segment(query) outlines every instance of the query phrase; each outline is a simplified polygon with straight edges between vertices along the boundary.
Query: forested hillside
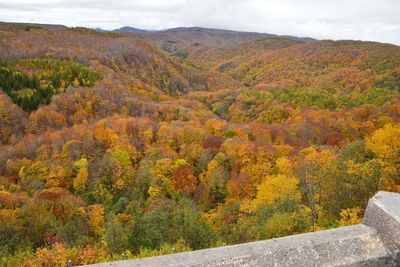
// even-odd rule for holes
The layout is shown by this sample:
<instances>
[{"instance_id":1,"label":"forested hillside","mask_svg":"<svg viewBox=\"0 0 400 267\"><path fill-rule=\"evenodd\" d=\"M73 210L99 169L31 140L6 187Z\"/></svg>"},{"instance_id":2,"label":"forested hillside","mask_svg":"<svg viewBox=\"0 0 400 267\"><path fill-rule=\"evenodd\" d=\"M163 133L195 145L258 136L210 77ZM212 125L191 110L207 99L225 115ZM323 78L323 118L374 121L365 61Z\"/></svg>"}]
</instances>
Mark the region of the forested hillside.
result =
<instances>
[{"instance_id":1,"label":"forested hillside","mask_svg":"<svg viewBox=\"0 0 400 267\"><path fill-rule=\"evenodd\" d=\"M237 43L224 46L209 41L206 49L200 49L189 40L169 30L167 38L181 39L178 51L186 47L187 56L180 56L149 43L145 38L114 32L101 32L83 28L54 29L0 23L0 266L65 266L68 259L77 265L120 259L123 252L128 259L172 253L173 247L178 252L278 237L359 223L369 198L379 190L400 191L400 47L381 43L350 41L307 41L292 37L264 36L260 39L237 38ZM202 32L205 40L216 40L215 36Z\"/></svg>"},{"instance_id":2,"label":"forested hillside","mask_svg":"<svg viewBox=\"0 0 400 267\"><path fill-rule=\"evenodd\" d=\"M191 27L187 28L181 27L183 28L177 28L160 31L141 33L126 31L127 34L141 38L151 43L170 55L182 58L192 57L193 55L202 54L207 51L218 51L225 48L233 47L242 43L273 35L261 33L243 32L230 31L226 30L211 29L196 27Z\"/></svg>"}]
</instances>

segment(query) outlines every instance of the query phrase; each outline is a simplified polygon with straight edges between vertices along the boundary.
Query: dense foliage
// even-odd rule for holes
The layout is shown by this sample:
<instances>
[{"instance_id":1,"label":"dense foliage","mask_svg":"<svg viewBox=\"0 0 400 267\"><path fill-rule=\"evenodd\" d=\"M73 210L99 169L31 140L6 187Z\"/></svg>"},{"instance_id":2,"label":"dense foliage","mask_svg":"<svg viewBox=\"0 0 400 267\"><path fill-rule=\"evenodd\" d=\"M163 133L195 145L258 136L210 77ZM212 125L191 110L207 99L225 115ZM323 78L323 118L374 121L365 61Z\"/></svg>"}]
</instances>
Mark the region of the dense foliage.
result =
<instances>
[{"instance_id":1,"label":"dense foliage","mask_svg":"<svg viewBox=\"0 0 400 267\"><path fill-rule=\"evenodd\" d=\"M3 91L7 93L16 104L26 111L30 112L38 108L39 105L44 105L49 104L53 95L63 92L72 84L75 86L94 86L96 81L102 77L101 74L92 70L87 66L74 62L63 61L47 59L27 59L23 60L13 61L8 63L0 69L0 84Z\"/></svg>"},{"instance_id":2,"label":"dense foliage","mask_svg":"<svg viewBox=\"0 0 400 267\"><path fill-rule=\"evenodd\" d=\"M189 50L187 58L170 57L148 43L133 37L102 34L80 28L71 30L55 30L15 31L4 34L0 51L1 68L0 117L0 266L65 266L68 259L77 265L120 259L123 252L128 259L172 253L173 247L178 252L239 243L360 223L368 199L379 190L400 191L400 131L399 64L395 59L400 52L400 48L384 44L355 42L349 47L348 43L320 41L305 42L289 38L262 39L220 51L205 48L202 55L195 55ZM255 77L251 67L239 81L254 86L245 87L233 79L240 71L228 63L218 70L227 58L250 62L254 59L246 54L246 46L272 60L258 63ZM16 100L12 90L20 91L30 87L42 98L37 106L26 106ZM49 95L39 95L49 88L53 89ZM342 64L350 62L351 69L344 68ZM25 101L26 105L34 105L35 101Z\"/></svg>"}]
</instances>

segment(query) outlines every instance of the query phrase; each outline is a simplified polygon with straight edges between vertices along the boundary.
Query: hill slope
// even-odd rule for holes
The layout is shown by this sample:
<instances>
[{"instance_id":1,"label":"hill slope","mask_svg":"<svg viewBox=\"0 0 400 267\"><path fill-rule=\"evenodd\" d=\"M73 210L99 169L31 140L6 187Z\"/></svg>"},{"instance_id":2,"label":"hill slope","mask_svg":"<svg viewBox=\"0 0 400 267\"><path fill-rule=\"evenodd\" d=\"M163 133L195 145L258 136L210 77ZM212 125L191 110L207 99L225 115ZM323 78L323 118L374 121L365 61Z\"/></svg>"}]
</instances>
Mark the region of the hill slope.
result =
<instances>
[{"instance_id":1,"label":"hill slope","mask_svg":"<svg viewBox=\"0 0 400 267\"><path fill-rule=\"evenodd\" d=\"M144 39L158 47L171 55L175 55L186 58L188 55L190 57L197 54L201 54L210 50L212 51L226 48L238 45L244 42L274 35L269 34L248 32L242 32L194 27L190 27L188 28L177 28L143 34L132 34L138 37Z\"/></svg>"},{"instance_id":2,"label":"hill slope","mask_svg":"<svg viewBox=\"0 0 400 267\"><path fill-rule=\"evenodd\" d=\"M259 90L268 90L271 97L289 103L297 105L331 109L358 106L364 104L382 104L388 97L399 92L400 88L399 72L400 60L400 47L393 45L370 42L348 41L315 41L305 42L297 39L270 37L252 41L221 51L205 53L192 60L201 66L226 74L248 87L253 87Z\"/></svg>"},{"instance_id":3,"label":"hill slope","mask_svg":"<svg viewBox=\"0 0 400 267\"><path fill-rule=\"evenodd\" d=\"M132 27L127 26L123 26L125 27L122 27L118 29L115 29L112 31L117 32L134 32L141 33L150 32L146 30L145 30Z\"/></svg>"},{"instance_id":4,"label":"hill slope","mask_svg":"<svg viewBox=\"0 0 400 267\"><path fill-rule=\"evenodd\" d=\"M4 30L0 24L0 132L0 266L64 266L69 259L76 265L117 260L123 252L127 259L185 251L253 241L359 223L369 198L380 190L400 192L400 74L399 47L381 43L344 41L306 41L299 38L276 36L260 36L215 30L178 29L161 33L129 34L113 32L103 32L81 28L47 30L42 27L12 26ZM177 46L177 51L167 52L156 48L166 41Z\"/></svg>"}]
</instances>

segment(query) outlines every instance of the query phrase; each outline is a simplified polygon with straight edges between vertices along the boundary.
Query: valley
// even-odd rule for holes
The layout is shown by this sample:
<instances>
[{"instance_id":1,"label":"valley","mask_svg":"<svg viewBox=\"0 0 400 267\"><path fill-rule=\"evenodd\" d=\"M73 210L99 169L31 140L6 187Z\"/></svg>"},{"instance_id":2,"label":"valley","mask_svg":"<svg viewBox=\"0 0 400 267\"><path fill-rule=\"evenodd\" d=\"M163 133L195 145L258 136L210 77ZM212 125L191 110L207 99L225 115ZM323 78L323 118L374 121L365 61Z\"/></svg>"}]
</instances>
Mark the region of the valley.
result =
<instances>
[{"instance_id":1,"label":"valley","mask_svg":"<svg viewBox=\"0 0 400 267\"><path fill-rule=\"evenodd\" d=\"M368 200L380 190L400 193L400 46L375 42L318 40L310 38L198 28L182 28L146 32L129 27L116 31L109 31L36 24L0 23L0 266L58 266L70 260L77 265L119 260L122 254L131 259L200 249L247 242L356 224L361 221Z\"/></svg>"}]
</instances>

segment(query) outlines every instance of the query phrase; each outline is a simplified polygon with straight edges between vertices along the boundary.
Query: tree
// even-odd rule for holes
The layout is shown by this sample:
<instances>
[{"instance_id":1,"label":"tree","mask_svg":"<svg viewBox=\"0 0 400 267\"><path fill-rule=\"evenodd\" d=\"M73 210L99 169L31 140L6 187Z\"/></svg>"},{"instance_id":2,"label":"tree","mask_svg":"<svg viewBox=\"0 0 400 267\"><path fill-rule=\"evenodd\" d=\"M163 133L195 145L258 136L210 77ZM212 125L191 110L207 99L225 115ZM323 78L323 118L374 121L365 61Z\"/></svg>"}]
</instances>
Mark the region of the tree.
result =
<instances>
[{"instance_id":1,"label":"tree","mask_svg":"<svg viewBox=\"0 0 400 267\"><path fill-rule=\"evenodd\" d=\"M298 189L299 180L295 177L288 177L282 174L277 174L279 175L267 176L264 182L259 185L256 197L252 202L252 211L256 210L259 206L263 205L268 206L274 204L276 200L288 198L299 199L300 195Z\"/></svg>"},{"instance_id":2,"label":"tree","mask_svg":"<svg viewBox=\"0 0 400 267\"><path fill-rule=\"evenodd\" d=\"M319 210L324 204L329 202L330 196L334 196L336 185L335 179L338 175L338 170L336 165L334 164L337 157L336 154L329 150L318 151L315 147L310 147L300 152L301 154L300 158L299 158L294 171L295 175L300 178L300 189L308 201L308 205L312 212L311 220L314 224L319 216Z\"/></svg>"},{"instance_id":3,"label":"tree","mask_svg":"<svg viewBox=\"0 0 400 267\"><path fill-rule=\"evenodd\" d=\"M267 222L265 226L265 234L266 238L273 238L285 236L292 234L295 230L297 225L296 226L296 222L295 218L296 214L294 212L293 214L289 213L275 213Z\"/></svg>"},{"instance_id":4,"label":"tree","mask_svg":"<svg viewBox=\"0 0 400 267\"><path fill-rule=\"evenodd\" d=\"M171 179L173 185L176 191L177 190L182 190L185 194L189 194L194 192L198 183L197 179L194 175L194 169L189 165L187 163L176 168L173 172Z\"/></svg>"},{"instance_id":5,"label":"tree","mask_svg":"<svg viewBox=\"0 0 400 267\"><path fill-rule=\"evenodd\" d=\"M387 190L396 191L400 190L397 187L400 183L400 125L394 125L388 124L383 128L378 130L373 133L372 136L366 139L366 146L373 152L377 155L382 168L381 188Z\"/></svg>"},{"instance_id":6,"label":"tree","mask_svg":"<svg viewBox=\"0 0 400 267\"><path fill-rule=\"evenodd\" d=\"M111 249L112 253L122 253L127 247L127 228L126 230L115 215L111 213L107 216L105 224L105 234L104 238L109 248Z\"/></svg>"},{"instance_id":7,"label":"tree","mask_svg":"<svg viewBox=\"0 0 400 267\"><path fill-rule=\"evenodd\" d=\"M76 177L73 181L73 185L74 189L80 192L84 192L86 189L89 180L89 176L88 169L85 167L81 167L83 168L80 168Z\"/></svg>"},{"instance_id":8,"label":"tree","mask_svg":"<svg viewBox=\"0 0 400 267\"><path fill-rule=\"evenodd\" d=\"M126 151L119 149L116 150L112 152L112 157L118 160L119 164L123 167L124 167L128 166L132 164L130 157L130 155Z\"/></svg>"},{"instance_id":9,"label":"tree","mask_svg":"<svg viewBox=\"0 0 400 267\"><path fill-rule=\"evenodd\" d=\"M254 190L255 192L253 185L245 172L241 172L240 174L233 177L228 181L227 185L228 197L232 199L241 199L239 200L248 199L252 199L255 193Z\"/></svg>"},{"instance_id":10,"label":"tree","mask_svg":"<svg viewBox=\"0 0 400 267\"><path fill-rule=\"evenodd\" d=\"M207 170L203 172L203 174L199 177L203 184L207 186L213 194L216 202L223 202L226 196L226 184L230 176L228 170L218 162L215 156L214 158L207 166Z\"/></svg>"},{"instance_id":11,"label":"tree","mask_svg":"<svg viewBox=\"0 0 400 267\"><path fill-rule=\"evenodd\" d=\"M104 232L105 231L104 226L104 207L100 204L95 204L87 207L87 209L83 212L86 216L88 224L90 231L94 236L98 236Z\"/></svg>"}]
</instances>

